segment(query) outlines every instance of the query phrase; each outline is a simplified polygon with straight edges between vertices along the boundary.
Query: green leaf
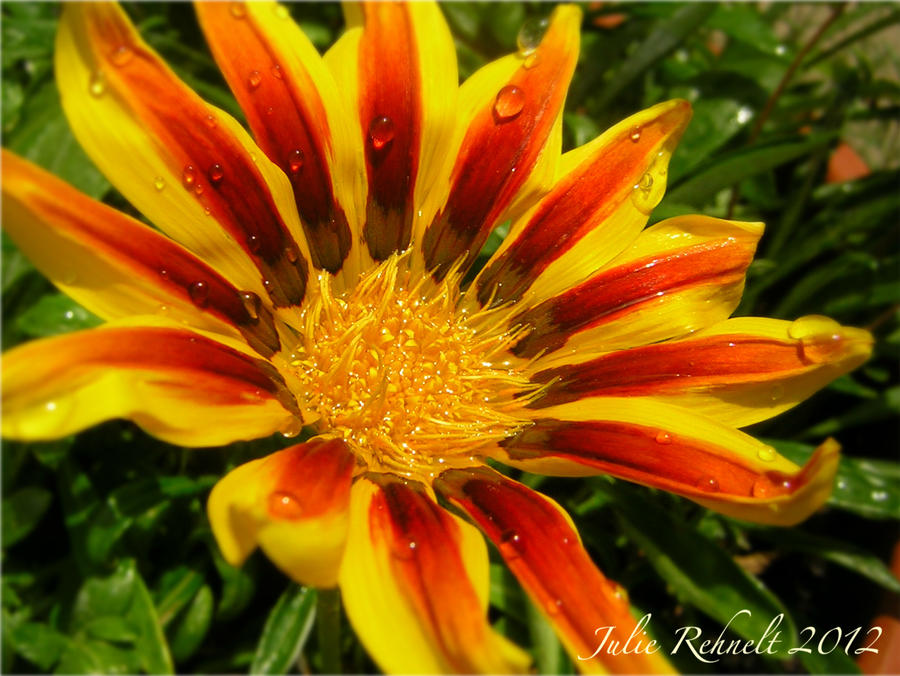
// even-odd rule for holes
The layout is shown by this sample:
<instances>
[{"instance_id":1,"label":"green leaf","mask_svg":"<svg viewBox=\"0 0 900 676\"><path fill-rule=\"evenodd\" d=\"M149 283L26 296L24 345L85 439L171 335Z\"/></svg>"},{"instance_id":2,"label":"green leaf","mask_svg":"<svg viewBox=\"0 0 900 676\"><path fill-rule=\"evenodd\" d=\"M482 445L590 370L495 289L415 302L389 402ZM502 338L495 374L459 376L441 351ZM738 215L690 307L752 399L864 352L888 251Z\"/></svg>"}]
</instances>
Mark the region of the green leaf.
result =
<instances>
[{"instance_id":1,"label":"green leaf","mask_svg":"<svg viewBox=\"0 0 900 676\"><path fill-rule=\"evenodd\" d=\"M160 621L163 626L168 625L175 617L194 597L203 585L204 579L201 574L186 566L179 566L174 569L166 572L161 579L158 592L155 594L156 606Z\"/></svg>"},{"instance_id":2,"label":"green leaf","mask_svg":"<svg viewBox=\"0 0 900 676\"><path fill-rule=\"evenodd\" d=\"M211 551L216 568L222 579L222 592L216 614L217 619L224 621L235 617L245 608L252 598L255 588L255 580L249 571L256 565L254 559L250 559L240 568L235 568L226 562L218 550L217 545L213 544Z\"/></svg>"},{"instance_id":3,"label":"green leaf","mask_svg":"<svg viewBox=\"0 0 900 676\"><path fill-rule=\"evenodd\" d=\"M182 661L187 659L194 654L208 633L212 619L214 607L214 598L211 588L207 585L203 585L186 608L171 624L168 631L170 649L175 660Z\"/></svg>"},{"instance_id":4,"label":"green leaf","mask_svg":"<svg viewBox=\"0 0 900 676\"><path fill-rule=\"evenodd\" d=\"M94 315L70 298L60 293L52 293L44 296L34 305L17 318L16 327L26 335L32 337L46 337L99 326L103 321Z\"/></svg>"},{"instance_id":5,"label":"green leaf","mask_svg":"<svg viewBox=\"0 0 900 676\"><path fill-rule=\"evenodd\" d=\"M670 191L669 197L672 202L699 206L705 204L719 191L732 186L747 178L770 170L781 165L804 156L830 141L832 136L827 133L802 141L795 141L745 149L718 159L689 178L681 182Z\"/></svg>"},{"instance_id":6,"label":"green leaf","mask_svg":"<svg viewBox=\"0 0 900 676\"><path fill-rule=\"evenodd\" d=\"M8 547L26 537L36 526L52 502L52 494L44 488L31 486L19 489L3 499L2 508L2 547Z\"/></svg>"},{"instance_id":7,"label":"green leaf","mask_svg":"<svg viewBox=\"0 0 900 676\"><path fill-rule=\"evenodd\" d=\"M137 637L136 633L127 620L121 616L101 616L90 621L82 628L86 633L93 638L102 640L107 642L134 643Z\"/></svg>"},{"instance_id":8,"label":"green leaf","mask_svg":"<svg viewBox=\"0 0 900 676\"><path fill-rule=\"evenodd\" d=\"M854 458L842 456L837 472L834 488L828 503L831 506L853 512L867 518L882 519L900 519L900 463ZM814 446L800 443L780 440L768 440L780 453L797 464L805 464L815 450Z\"/></svg>"},{"instance_id":9,"label":"green leaf","mask_svg":"<svg viewBox=\"0 0 900 676\"><path fill-rule=\"evenodd\" d=\"M22 622L13 625L8 633L8 637L16 653L36 666L42 671L48 672L59 659L66 646L67 641L64 635L45 624L34 622Z\"/></svg>"},{"instance_id":10,"label":"green leaf","mask_svg":"<svg viewBox=\"0 0 900 676\"><path fill-rule=\"evenodd\" d=\"M683 40L706 22L715 9L715 3L689 3L680 7L671 17L661 20L642 43L633 52L614 75L611 81L599 94L593 105L601 109L611 102L649 68L679 46Z\"/></svg>"},{"instance_id":11,"label":"green leaf","mask_svg":"<svg viewBox=\"0 0 900 676\"><path fill-rule=\"evenodd\" d=\"M561 644L553 628L541 612L536 608L532 602L528 601L526 605L526 613L533 654L535 659L535 665L539 674L555 674L564 673L565 654Z\"/></svg>"},{"instance_id":12,"label":"green leaf","mask_svg":"<svg viewBox=\"0 0 900 676\"><path fill-rule=\"evenodd\" d=\"M253 661L250 669L251 673L274 674L286 674L298 658L302 651L314 623L317 597L316 590L291 584L281 596L268 616L256 649Z\"/></svg>"},{"instance_id":13,"label":"green leaf","mask_svg":"<svg viewBox=\"0 0 900 676\"><path fill-rule=\"evenodd\" d=\"M759 640L775 617L783 615L782 642L772 648L781 654L794 644L796 630L789 615L778 599L757 579L747 573L721 548L684 522L648 500L635 489L620 482L595 481L594 485L600 490L615 496L614 508L625 532L645 553L648 561L680 598L724 625L728 624L735 633L748 640ZM745 609L751 614L736 614Z\"/></svg>"},{"instance_id":14,"label":"green leaf","mask_svg":"<svg viewBox=\"0 0 900 676\"><path fill-rule=\"evenodd\" d=\"M92 164L73 136L63 115L55 85L49 82L33 95L22 108L22 123L4 140L9 148L65 180L92 197L99 198L109 190L109 183Z\"/></svg>"},{"instance_id":15,"label":"green leaf","mask_svg":"<svg viewBox=\"0 0 900 676\"><path fill-rule=\"evenodd\" d=\"M0 267L0 277L3 293L7 292L12 286L28 272L34 269L30 262L19 250L4 230L0 235L2 235L2 267Z\"/></svg>"}]
</instances>

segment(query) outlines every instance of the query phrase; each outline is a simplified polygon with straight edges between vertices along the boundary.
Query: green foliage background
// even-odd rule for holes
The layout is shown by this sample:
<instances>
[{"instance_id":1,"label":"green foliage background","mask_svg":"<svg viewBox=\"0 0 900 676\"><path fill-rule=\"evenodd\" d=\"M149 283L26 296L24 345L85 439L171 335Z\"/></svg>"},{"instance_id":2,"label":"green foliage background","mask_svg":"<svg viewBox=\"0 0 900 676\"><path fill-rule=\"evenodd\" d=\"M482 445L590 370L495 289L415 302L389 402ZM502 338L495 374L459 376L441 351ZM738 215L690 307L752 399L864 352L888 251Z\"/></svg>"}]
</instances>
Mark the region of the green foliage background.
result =
<instances>
[{"instance_id":1,"label":"green foliage background","mask_svg":"<svg viewBox=\"0 0 900 676\"><path fill-rule=\"evenodd\" d=\"M784 632L814 625L817 639L831 627L867 629L881 604L900 588L885 564L897 539L900 496L898 456L900 254L898 145L900 141L900 8L891 4L586 4L582 53L565 111L566 146L581 145L617 120L661 100L682 96L694 103L694 119L670 167L669 191L653 220L692 211L768 223L739 313L789 318L817 312L874 331L878 342L871 362L787 414L751 430L800 463L829 434L839 439L845 451L833 496L824 511L791 531L749 525L713 514L677 497L603 478L579 481L523 477L570 509L598 566L629 590L634 608L654 613L651 627L664 645L672 646L675 628L697 624L714 637L738 609L752 609L753 617L732 623L732 635L757 639L775 614L785 613ZM257 672L322 671L324 647L337 644L344 671L375 670L345 620L338 636L315 632L316 593L291 584L260 554L236 571L219 556L203 510L213 483L233 466L289 443L280 438L191 453L153 440L129 423L113 422L53 444L3 444L2 668L3 672ZM97 198L128 208L74 142L61 112L51 69L58 4L4 3L2 7L2 144L36 161ZM3 348L31 339L93 326L98 320L54 290L3 236ZM126 6L150 43L207 99L241 117L212 61L189 5L148 3ZM549 14L548 4L511 2L500 4L453 3L443 7L455 34L464 78L488 60L515 49L517 31L527 18ZM491 616L506 634L531 650L541 673L568 672L573 664L497 558L492 565ZM744 656L705 666L682 650L672 661L685 672L853 673L853 659L840 648L826 655ZM326 49L342 31L341 9L336 4L302 4L290 8L319 48ZM824 181L832 152L843 141L855 148L872 170L868 176L835 184Z\"/></svg>"}]
</instances>

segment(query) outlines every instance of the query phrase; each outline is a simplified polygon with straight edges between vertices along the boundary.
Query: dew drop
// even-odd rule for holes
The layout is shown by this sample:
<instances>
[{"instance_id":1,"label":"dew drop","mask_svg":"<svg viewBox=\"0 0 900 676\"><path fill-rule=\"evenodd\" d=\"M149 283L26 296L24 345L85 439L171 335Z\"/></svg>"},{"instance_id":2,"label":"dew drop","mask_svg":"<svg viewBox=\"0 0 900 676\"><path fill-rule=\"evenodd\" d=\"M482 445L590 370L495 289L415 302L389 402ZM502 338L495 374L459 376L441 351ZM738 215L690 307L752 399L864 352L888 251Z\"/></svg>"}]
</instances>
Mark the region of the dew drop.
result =
<instances>
[{"instance_id":1,"label":"dew drop","mask_svg":"<svg viewBox=\"0 0 900 676\"><path fill-rule=\"evenodd\" d=\"M498 547L503 557L507 560L518 558L521 556L519 549L521 545L521 536L512 529L501 534L500 540Z\"/></svg>"},{"instance_id":2,"label":"dew drop","mask_svg":"<svg viewBox=\"0 0 900 676\"><path fill-rule=\"evenodd\" d=\"M615 584L613 586L613 596L618 599L627 603L629 600L629 596L626 590L621 585Z\"/></svg>"},{"instance_id":3,"label":"dew drop","mask_svg":"<svg viewBox=\"0 0 900 676\"><path fill-rule=\"evenodd\" d=\"M391 549L394 556L402 560L409 560L414 556L418 545L416 541L412 539L401 538L392 541Z\"/></svg>"},{"instance_id":4,"label":"dew drop","mask_svg":"<svg viewBox=\"0 0 900 676\"><path fill-rule=\"evenodd\" d=\"M547 614L552 616L557 615L560 611L563 604L562 600L557 598L558 599L550 599L545 603L544 608Z\"/></svg>"},{"instance_id":5,"label":"dew drop","mask_svg":"<svg viewBox=\"0 0 900 676\"><path fill-rule=\"evenodd\" d=\"M757 455L760 461L766 462L770 462L774 460L776 456L776 452L772 447L768 446L764 446L758 450Z\"/></svg>"},{"instance_id":6,"label":"dew drop","mask_svg":"<svg viewBox=\"0 0 900 676\"><path fill-rule=\"evenodd\" d=\"M498 121L505 122L513 119L519 115L523 109L525 101L525 96L523 91L514 85L507 85L500 89L495 99L493 110Z\"/></svg>"},{"instance_id":7,"label":"dew drop","mask_svg":"<svg viewBox=\"0 0 900 676\"><path fill-rule=\"evenodd\" d=\"M154 180L154 186L157 191L162 191L165 187L165 179L161 176L156 176Z\"/></svg>"},{"instance_id":8,"label":"dew drop","mask_svg":"<svg viewBox=\"0 0 900 676\"><path fill-rule=\"evenodd\" d=\"M298 436L302 430L303 426L302 421L296 418L292 418L279 430L282 436L289 439Z\"/></svg>"},{"instance_id":9,"label":"dew drop","mask_svg":"<svg viewBox=\"0 0 900 676\"><path fill-rule=\"evenodd\" d=\"M758 498L765 498L771 495L774 487L771 481L765 478L758 478L753 483L751 491L752 496Z\"/></svg>"},{"instance_id":10,"label":"dew drop","mask_svg":"<svg viewBox=\"0 0 900 676\"><path fill-rule=\"evenodd\" d=\"M196 181L196 171L193 165L186 165L183 170L182 176L183 184L187 189L191 189L195 185Z\"/></svg>"},{"instance_id":11,"label":"dew drop","mask_svg":"<svg viewBox=\"0 0 900 676\"><path fill-rule=\"evenodd\" d=\"M257 322L259 319L259 314L261 307L261 301L258 295L252 292L241 292L240 294L241 302L252 322Z\"/></svg>"},{"instance_id":12,"label":"dew drop","mask_svg":"<svg viewBox=\"0 0 900 676\"><path fill-rule=\"evenodd\" d=\"M128 45L121 45L112 51L109 58L115 67L122 67L128 64L134 58L134 52Z\"/></svg>"},{"instance_id":13,"label":"dew drop","mask_svg":"<svg viewBox=\"0 0 900 676\"><path fill-rule=\"evenodd\" d=\"M224 176L224 170L221 164L215 163L209 167L208 171L208 175L210 182L214 185L219 184L222 180Z\"/></svg>"},{"instance_id":14,"label":"dew drop","mask_svg":"<svg viewBox=\"0 0 900 676\"><path fill-rule=\"evenodd\" d=\"M381 150L386 146L394 139L395 135L394 123L388 116L376 116L370 123L368 131L369 140L375 150Z\"/></svg>"},{"instance_id":15,"label":"dew drop","mask_svg":"<svg viewBox=\"0 0 900 676\"><path fill-rule=\"evenodd\" d=\"M522 65L526 70L530 70L536 66L540 60L539 52L535 51L527 55L524 60Z\"/></svg>"},{"instance_id":16,"label":"dew drop","mask_svg":"<svg viewBox=\"0 0 900 676\"><path fill-rule=\"evenodd\" d=\"M645 192L649 192L653 185L653 178L650 173L644 173L639 182L635 187Z\"/></svg>"},{"instance_id":17,"label":"dew drop","mask_svg":"<svg viewBox=\"0 0 900 676\"><path fill-rule=\"evenodd\" d=\"M192 302L199 307L203 308L208 304L209 296L209 287L207 283L203 281L195 281L190 284L188 288L188 293Z\"/></svg>"},{"instance_id":18,"label":"dew drop","mask_svg":"<svg viewBox=\"0 0 900 676\"><path fill-rule=\"evenodd\" d=\"M301 149L295 149L288 154L288 168L290 172L296 174L302 169L304 161L304 155Z\"/></svg>"},{"instance_id":19,"label":"dew drop","mask_svg":"<svg viewBox=\"0 0 900 676\"><path fill-rule=\"evenodd\" d=\"M162 279L166 281L170 281L169 280L170 275L168 270L163 268L159 270L159 274Z\"/></svg>"},{"instance_id":20,"label":"dew drop","mask_svg":"<svg viewBox=\"0 0 900 676\"><path fill-rule=\"evenodd\" d=\"M99 98L106 92L106 84L105 77L102 71L98 70L92 74L89 84L89 91L92 96Z\"/></svg>"},{"instance_id":21,"label":"dew drop","mask_svg":"<svg viewBox=\"0 0 900 676\"><path fill-rule=\"evenodd\" d=\"M703 476L695 484L698 489L705 492L717 492L719 489L719 482L714 477L708 476Z\"/></svg>"},{"instance_id":22,"label":"dew drop","mask_svg":"<svg viewBox=\"0 0 900 676\"><path fill-rule=\"evenodd\" d=\"M271 68L273 77L279 80L283 80L283 73L280 64L276 64Z\"/></svg>"},{"instance_id":23,"label":"dew drop","mask_svg":"<svg viewBox=\"0 0 900 676\"><path fill-rule=\"evenodd\" d=\"M243 2L231 2L229 9L232 16L237 19L241 19L245 18L246 14L246 8Z\"/></svg>"},{"instance_id":24,"label":"dew drop","mask_svg":"<svg viewBox=\"0 0 900 676\"><path fill-rule=\"evenodd\" d=\"M248 79L248 85L251 90L254 90L260 86L262 80L262 76L258 70L254 70L249 73Z\"/></svg>"},{"instance_id":25,"label":"dew drop","mask_svg":"<svg viewBox=\"0 0 900 676\"><path fill-rule=\"evenodd\" d=\"M641 136L641 129L638 127L634 127L629 137L632 142L636 143L640 140Z\"/></svg>"},{"instance_id":26,"label":"dew drop","mask_svg":"<svg viewBox=\"0 0 900 676\"><path fill-rule=\"evenodd\" d=\"M246 237L247 246L249 251L254 254L258 254L261 250L262 246L262 243L258 236L251 234Z\"/></svg>"},{"instance_id":27,"label":"dew drop","mask_svg":"<svg viewBox=\"0 0 900 676\"><path fill-rule=\"evenodd\" d=\"M299 259L299 255L297 249L293 245L289 245L284 249L284 254L288 261L292 264L296 264Z\"/></svg>"},{"instance_id":28,"label":"dew drop","mask_svg":"<svg viewBox=\"0 0 900 676\"><path fill-rule=\"evenodd\" d=\"M785 391L784 386L780 384L776 384L770 392L770 398L772 402L778 401L784 397Z\"/></svg>"},{"instance_id":29,"label":"dew drop","mask_svg":"<svg viewBox=\"0 0 900 676\"><path fill-rule=\"evenodd\" d=\"M202 183L198 182L194 185L194 191L197 196L202 195L205 189Z\"/></svg>"},{"instance_id":30,"label":"dew drop","mask_svg":"<svg viewBox=\"0 0 900 676\"><path fill-rule=\"evenodd\" d=\"M280 491L276 491L269 494L267 502L268 511L271 516L275 518L295 520L303 517L303 510L297 497L294 493Z\"/></svg>"},{"instance_id":31,"label":"dew drop","mask_svg":"<svg viewBox=\"0 0 900 676\"><path fill-rule=\"evenodd\" d=\"M887 492L883 490L876 490L871 493L871 499L876 502L883 502L887 500L889 496Z\"/></svg>"},{"instance_id":32,"label":"dew drop","mask_svg":"<svg viewBox=\"0 0 900 676\"><path fill-rule=\"evenodd\" d=\"M659 444L663 445L667 445L672 443L672 438L671 434L665 431L661 431L655 436L655 441Z\"/></svg>"},{"instance_id":33,"label":"dew drop","mask_svg":"<svg viewBox=\"0 0 900 676\"><path fill-rule=\"evenodd\" d=\"M517 45L519 53L526 56L538 48L549 26L549 21L546 17L529 19L524 22L517 36Z\"/></svg>"},{"instance_id":34,"label":"dew drop","mask_svg":"<svg viewBox=\"0 0 900 676\"><path fill-rule=\"evenodd\" d=\"M217 124L218 124L216 118L212 114L208 114L205 118L205 122L208 128L212 129L216 128Z\"/></svg>"}]
</instances>

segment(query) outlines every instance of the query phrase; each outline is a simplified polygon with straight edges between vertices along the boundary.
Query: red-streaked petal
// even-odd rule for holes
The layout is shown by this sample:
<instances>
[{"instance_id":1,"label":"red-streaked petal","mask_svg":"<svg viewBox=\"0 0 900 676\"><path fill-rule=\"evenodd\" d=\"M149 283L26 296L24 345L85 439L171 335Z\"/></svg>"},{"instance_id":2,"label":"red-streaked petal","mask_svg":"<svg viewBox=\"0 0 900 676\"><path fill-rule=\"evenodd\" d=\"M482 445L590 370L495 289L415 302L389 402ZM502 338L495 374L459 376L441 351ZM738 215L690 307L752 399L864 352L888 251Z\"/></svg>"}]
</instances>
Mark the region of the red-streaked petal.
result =
<instances>
[{"instance_id":1,"label":"red-streaked petal","mask_svg":"<svg viewBox=\"0 0 900 676\"><path fill-rule=\"evenodd\" d=\"M642 232L633 245L602 270L577 286L522 313L512 321L531 328L531 332L515 345L513 350L518 356L527 357L558 350L571 341L571 347L598 352L644 344L686 334L727 318L737 305L743 289L745 272L753 257L762 228L761 224L741 223L700 216L685 216L661 222Z\"/></svg>"},{"instance_id":2,"label":"red-streaked petal","mask_svg":"<svg viewBox=\"0 0 900 676\"><path fill-rule=\"evenodd\" d=\"M616 585L605 578L591 561L572 525L560 507L549 499L487 468L467 470L448 470L434 482L439 492L471 518L497 547L511 570L554 627L579 669L587 672L644 673L672 672L656 645L654 654L625 654L614 656L602 651L592 658L606 627L613 627L608 638L623 646L635 630L631 645L639 639L646 648L650 640L640 631Z\"/></svg>"},{"instance_id":3,"label":"red-streaked petal","mask_svg":"<svg viewBox=\"0 0 900 676\"><path fill-rule=\"evenodd\" d=\"M624 120L589 144L562 156L560 175L551 191L517 224L476 281L481 304L518 301L538 278L542 279L537 296L544 299L586 277L623 250L636 236L647 220L650 203L663 195L668 161L691 116L691 106L685 101L673 100L653 107Z\"/></svg>"},{"instance_id":4,"label":"red-streaked petal","mask_svg":"<svg viewBox=\"0 0 900 676\"><path fill-rule=\"evenodd\" d=\"M539 47L529 57L511 56L488 65L463 85L460 93L465 129L450 177L450 188L446 203L424 233L423 251L427 268L441 278L462 258L464 270L474 260L490 232L515 206L516 201L533 198L536 191L544 191L544 174L553 175L558 157L560 138L559 121L569 82L577 59L581 12L573 6L558 7Z\"/></svg>"},{"instance_id":5,"label":"red-streaked petal","mask_svg":"<svg viewBox=\"0 0 900 676\"><path fill-rule=\"evenodd\" d=\"M769 418L802 401L837 377L857 367L869 357L873 340L868 332L839 325L823 317L806 317L793 322L753 318L730 319L685 339L612 352L589 361L568 364L540 371L532 379L537 382L550 384L549 389L533 406L541 408L594 396L660 397L698 413L703 413L725 424L741 427Z\"/></svg>"},{"instance_id":6,"label":"red-streaked petal","mask_svg":"<svg viewBox=\"0 0 900 676\"><path fill-rule=\"evenodd\" d=\"M567 476L606 474L679 494L725 514L750 521L791 526L807 518L827 500L837 466L839 447L833 441L824 443L815 457L802 469L781 456L770 446L714 419L650 398L595 398L535 411L533 425L503 442L495 459L531 472Z\"/></svg>"},{"instance_id":7,"label":"red-streaked petal","mask_svg":"<svg viewBox=\"0 0 900 676\"><path fill-rule=\"evenodd\" d=\"M88 197L61 180L4 149L2 156L3 223L6 230L31 261L60 288L91 311L108 320L143 314L158 313L221 333L242 336L258 352L268 357L281 348L271 313L253 292L241 292L214 270L182 247L128 216Z\"/></svg>"},{"instance_id":8,"label":"red-streaked petal","mask_svg":"<svg viewBox=\"0 0 900 676\"><path fill-rule=\"evenodd\" d=\"M344 178L348 164L355 159L347 146L349 130L338 102L335 82L315 48L288 15L287 8L270 2L197 2L195 7L209 45L233 92L245 113L256 140L270 159L283 170L290 180L309 246L313 265L335 273L341 269L352 247L352 230L340 198L345 196L335 178Z\"/></svg>"},{"instance_id":9,"label":"red-streaked petal","mask_svg":"<svg viewBox=\"0 0 900 676\"><path fill-rule=\"evenodd\" d=\"M28 441L59 438L112 418L129 418L158 438L184 446L212 446L267 436L286 426L299 412L279 373L267 362L187 330L169 328L123 327L102 328L34 341L3 354L3 435Z\"/></svg>"},{"instance_id":10,"label":"red-streaked petal","mask_svg":"<svg viewBox=\"0 0 900 676\"><path fill-rule=\"evenodd\" d=\"M527 667L529 659L492 630L486 618L488 577L487 554L482 538L475 529L440 508L426 492L425 486L388 475L368 474L358 480L353 489L351 534L341 572L341 589L347 613L367 651L386 673L494 673L523 672Z\"/></svg>"},{"instance_id":11,"label":"red-streaked petal","mask_svg":"<svg viewBox=\"0 0 900 676\"><path fill-rule=\"evenodd\" d=\"M258 545L277 566L298 583L329 588L336 584L348 530L351 477L356 464L355 457L346 443L339 439L313 439L237 467L217 483L210 495L207 509L213 531L225 558L231 565L239 566Z\"/></svg>"},{"instance_id":12,"label":"red-streaked petal","mask_svg":"<svg viewBox=\"0 0 900 676\"><path fill-rule=\"evenodd\" d=\"M117 189L158 226L242 286L268 294L276 306L299 305L304 299L308 274L308 252L287 179L261 153L236 121L204 102L180 80L142 40L121 8L111 3L71 3L64 8L57 39L56 68L63 106L73 131L86 151Z\"/></svg>"}]
</instances>

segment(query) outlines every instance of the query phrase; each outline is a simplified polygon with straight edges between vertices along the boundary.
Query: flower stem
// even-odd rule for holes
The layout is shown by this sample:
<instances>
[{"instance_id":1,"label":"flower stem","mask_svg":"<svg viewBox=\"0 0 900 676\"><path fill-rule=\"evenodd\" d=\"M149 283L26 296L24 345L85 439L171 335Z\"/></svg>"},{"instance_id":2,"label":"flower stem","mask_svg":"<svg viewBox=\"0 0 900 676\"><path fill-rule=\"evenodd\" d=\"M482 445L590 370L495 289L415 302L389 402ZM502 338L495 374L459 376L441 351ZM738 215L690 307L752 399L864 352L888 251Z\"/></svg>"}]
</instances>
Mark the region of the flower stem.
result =
<instances>
[{"instance_id":1,"label":"flower stem","mask_svg":"<svg viewBox=\"0 0 900 676\"><path fill-rule=\"evenodd\" d=\"M335 587L331 589L319 589L317 599L317 634L322 657L322 669L325 674L342 674L340 654L341 600L339 588Z\"/></svg>"}]
</instances>

